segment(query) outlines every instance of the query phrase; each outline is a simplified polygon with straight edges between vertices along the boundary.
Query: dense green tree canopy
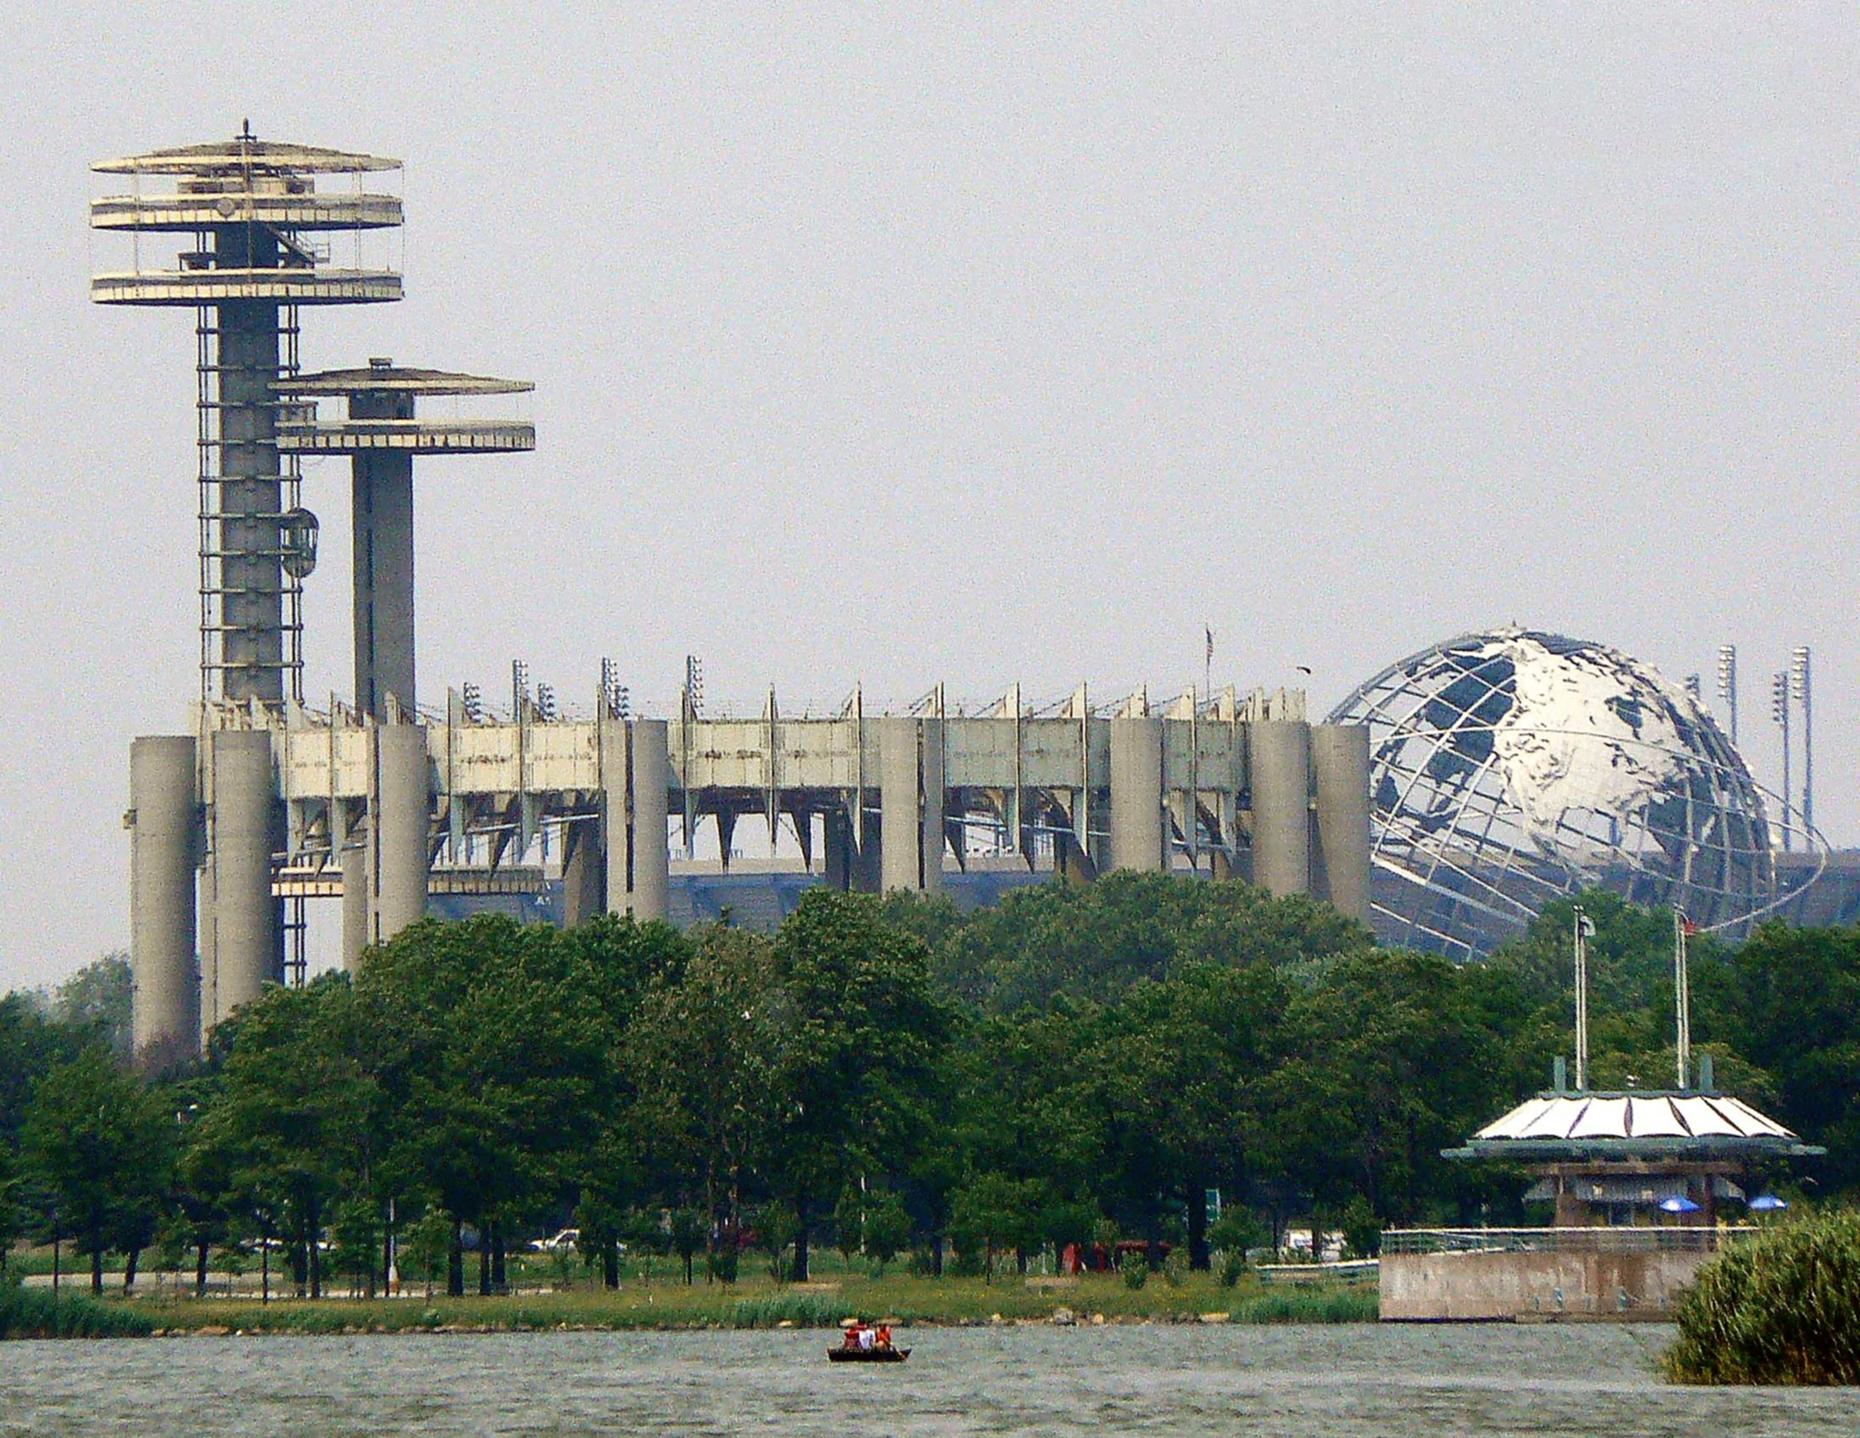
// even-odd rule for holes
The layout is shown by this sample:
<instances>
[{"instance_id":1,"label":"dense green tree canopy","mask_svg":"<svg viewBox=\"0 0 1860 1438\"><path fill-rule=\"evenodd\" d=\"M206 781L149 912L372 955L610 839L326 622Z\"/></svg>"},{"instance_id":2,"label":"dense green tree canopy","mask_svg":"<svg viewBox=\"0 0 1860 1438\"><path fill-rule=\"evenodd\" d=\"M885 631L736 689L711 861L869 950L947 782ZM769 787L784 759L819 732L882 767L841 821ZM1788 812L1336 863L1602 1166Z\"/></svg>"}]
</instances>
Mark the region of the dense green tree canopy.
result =
<instances>
[{"instance_id":1,"label":"dense green tree canopy","mask_svg":"<svg viewBox=\"0 0 1860 1438\"><path fill-rule=\"evenodd\" d=\"M815 1234L880 1264L917 1245L934 1269L952 1241L966 1260L1123 1236L1185 1244L1194 1263L1209 1260L1208 1193L1223 1198L1217 1242L1236 1244L1313 1210L1367 1245L1378 1222L1526 1218L1515 1174L1442 1160L1441 1151L1548 1081L1552 1057L1571 1052L1570 901L1553 902L1521 940L1479 964L1386 949L1323 905L1234 884L1115 874L1087 887L1040 886L971 916L940 900L813 891L773 936L712 924L687 932L607 915L570 932L495 917L418 924L365 956L359 973L268 992L216 1031L207 1060L152 1080L128 1074L110 1054L109 972L99 967L60 1006L0 997L0 1226L75 1235L85 1251L140 1248L161 1220L205 1275L208 1249L262 1232L285 1238L297 1280L313 1292L322 1281L319 1234L334 1241L339 1273L375 1286L390 1220L461 1289L464 1251L477 1247L480 1285L495 1286L508 1240L577 1223L582 1251L614 1281L621 1241L694 1259L726 1280L752 1238L784 1272L805 1275ZM1819 1178L1830 1192L1860 1187L1860 930L1768 927L1736 949L1702 937L1691 943L1695 1043L1729 1086L1833 1151ZM1592 1077L1597 1084L1670 1085L1674 1075L1672 918L1596 892L1580 899L1595 921Z\"/></svg>"}]
</instances>

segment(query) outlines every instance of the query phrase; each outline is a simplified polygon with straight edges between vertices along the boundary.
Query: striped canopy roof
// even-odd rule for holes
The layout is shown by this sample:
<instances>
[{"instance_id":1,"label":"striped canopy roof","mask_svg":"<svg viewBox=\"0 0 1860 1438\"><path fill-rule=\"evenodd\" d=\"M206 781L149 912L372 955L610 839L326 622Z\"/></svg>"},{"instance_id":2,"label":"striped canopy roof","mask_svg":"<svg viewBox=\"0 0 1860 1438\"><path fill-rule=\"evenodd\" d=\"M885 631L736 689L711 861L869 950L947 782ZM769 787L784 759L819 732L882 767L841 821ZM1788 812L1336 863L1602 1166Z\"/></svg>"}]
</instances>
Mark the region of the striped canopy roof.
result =
<instances>
[{"instance_id":1,"label":"striped canopy roof","mask_svg":"<svg viewBox=\"0 0 1860 1438\"><path fill-rule=\"evenodd\" d=\"M1721 1156L1775 1152L1802 1155L1823 1151L1802 1143L1793 1132L1739 1099L1719 1093L1643 1092L1540 1093L1476 1132L1465 1149L1449 1150L1449 1156L1646 1157L1694 1151Z\"/></svg>"}]
</instances>

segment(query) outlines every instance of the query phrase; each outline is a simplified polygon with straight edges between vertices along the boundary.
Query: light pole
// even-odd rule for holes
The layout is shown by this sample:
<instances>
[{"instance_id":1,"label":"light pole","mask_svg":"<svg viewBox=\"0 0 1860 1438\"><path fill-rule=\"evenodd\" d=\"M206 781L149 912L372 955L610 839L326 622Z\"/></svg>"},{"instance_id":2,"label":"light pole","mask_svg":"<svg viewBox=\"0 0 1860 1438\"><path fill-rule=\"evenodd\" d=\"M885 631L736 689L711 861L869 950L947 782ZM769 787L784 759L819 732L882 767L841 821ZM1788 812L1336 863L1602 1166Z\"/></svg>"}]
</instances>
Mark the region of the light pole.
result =
<instances>
[{"instance_id":1,"label":"light pole","mask_svg":"<svg viewBox=\"0 0 1860 1438\"><path fill-rule=\"evenodd\" d=\"M1735 645L1721 645L1718 652L1717 671L1717 693L1726 706L1730 739L1733 747L1738 743L1737 651Z\"/></svg>"},{"instance_id":2,"label":"light pole","mask_svg":"<svg viewBox=\"0 0 1860 1438\"><path fill-rule=\"evenodd\" d=\"M1790 670L1792 697L1801 710L1803 762L1803 783L1801 809L1802 822L1805 834L1813 831L1812 697L1811 651L1807 646L1798 646L1793 650Z\"/></svg>"},{"instance_id":3,"label":"light pole","mask_svg":"<svg viewBox=\"0 0 1860 1438\"><path fill-rule=\"evenodd\" d=\"M1792 797L1790 717L1790 677L1788 671L1777 671L1772 678L1771 695L1772 717L1780 728L1782 744L1782 846L1785 853L1792 849Z\"/></svg>"}]
</instances>

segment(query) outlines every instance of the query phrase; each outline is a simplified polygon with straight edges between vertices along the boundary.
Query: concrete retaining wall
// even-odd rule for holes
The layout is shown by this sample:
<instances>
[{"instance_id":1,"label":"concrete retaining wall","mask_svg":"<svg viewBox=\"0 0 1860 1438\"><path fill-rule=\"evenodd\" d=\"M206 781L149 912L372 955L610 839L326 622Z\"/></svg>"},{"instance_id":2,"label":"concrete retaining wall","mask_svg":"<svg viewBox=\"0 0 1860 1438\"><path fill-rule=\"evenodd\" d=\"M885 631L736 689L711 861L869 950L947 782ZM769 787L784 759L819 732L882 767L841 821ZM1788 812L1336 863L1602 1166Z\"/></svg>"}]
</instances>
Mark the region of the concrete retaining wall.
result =
<instances>
[{"instance_id":1,"label":"concrete retaining wall","mask_svg":"<svg viewBox=\"0 0 1860 1438\"><path fill-rule=\"evenodd\" d=\"M1384 1254L1380 1264L1380 1315L1384 1321L1506 1321L1563 1315L1667 1321L1680 1292L1715 1254L1706 1251L1609 1252L1539 1251L1527 1252Z\"/></svg>"}]
</instances>

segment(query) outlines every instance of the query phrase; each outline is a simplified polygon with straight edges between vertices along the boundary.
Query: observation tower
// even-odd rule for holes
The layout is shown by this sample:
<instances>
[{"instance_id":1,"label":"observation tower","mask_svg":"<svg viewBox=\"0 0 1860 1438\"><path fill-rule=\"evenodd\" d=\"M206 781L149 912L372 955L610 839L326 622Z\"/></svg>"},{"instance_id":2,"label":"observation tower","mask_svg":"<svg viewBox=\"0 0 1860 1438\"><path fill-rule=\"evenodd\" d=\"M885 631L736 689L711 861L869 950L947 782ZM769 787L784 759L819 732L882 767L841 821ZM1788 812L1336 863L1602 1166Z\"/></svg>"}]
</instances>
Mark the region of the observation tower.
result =
<instances>
[{"instance_id":1,"label":"observation tower","mask_svg":"<svg viewBox=\"0 0 1860 1438\"><path fill-rule=\"evenodd\" d=\"M329 817L332 847L341 855L344 965L353 969L366 945L383 941L423 916L429 884L431 789L428 779L427 738L416 709L413 477L414 456L524 452L535 449L534 423L510 418L419 418L415 406L420 398L500 396L531 392L533 383L424 369L397 368L389 358L373 357L366 367L287 377L273 383L276 394L292 401L280 409L276 440L282 453L296 457L348 455L352 462L354 706L363 723L374 726L377 761L372 767L369 804L337 803ZM322 400L346 400L346 414L330 417L318 412Z\"/></svg>"},{"instance_id":2,"label":"observation tower","mask_svg":"<svg viewBox=\"0 0 1860 1438\"><path fill-rule=\"evenodd\" d=\"M302 695L302 583L315 565L316 520L300 506L300 467L278 447L278 382L298 370L299 313L305 307L398 301L403 295L398 272L361 263L360 234L402 225L400 196L363 189L363 178L400 169L399 160L256 138L247 123L234 138L99 162L95 173L126 178L130 190L92 201L91 226L130 240L131 266L92 275L91 298L100 304L192 308L196 321L200 733L136 739L131 761L132 913L136 1050L186 1044L283 975L286 930L303 937L301 904L288 924L272 885L273 858L283 839L269 728ZM355 236L355 262L333 266L330 236ZM197 911L194 890L195 861L205 861Z\"/></svg>"},{"instance_id":3,"label":"observation tower","mask_svg":"<svg viewBox=\"0 0 1860 1438\"><path fill-rule=\"evenodd\" d=\"M197 417L201 698L279 704L301 696L301 582L314 562L314 527L301 522L298 464L283 459L277 440L278 383L297 369L300 308L397 301L403 296L400 274L383 268L332 268L326 235L396 228L403 222L400 197L360 191L362 176L400 169L399 160L256 139L248 126L230 141L156 151L92 166L100 174L128 177L132 192L93 200L91 226L132 240L132 267L93 275L90 297L102 304L192 308L196 313ZM319 181L353 177L355 193L318 192ZM170 239L191 247L151 257L152 242Z\"/></svg>"}]
</instances>

